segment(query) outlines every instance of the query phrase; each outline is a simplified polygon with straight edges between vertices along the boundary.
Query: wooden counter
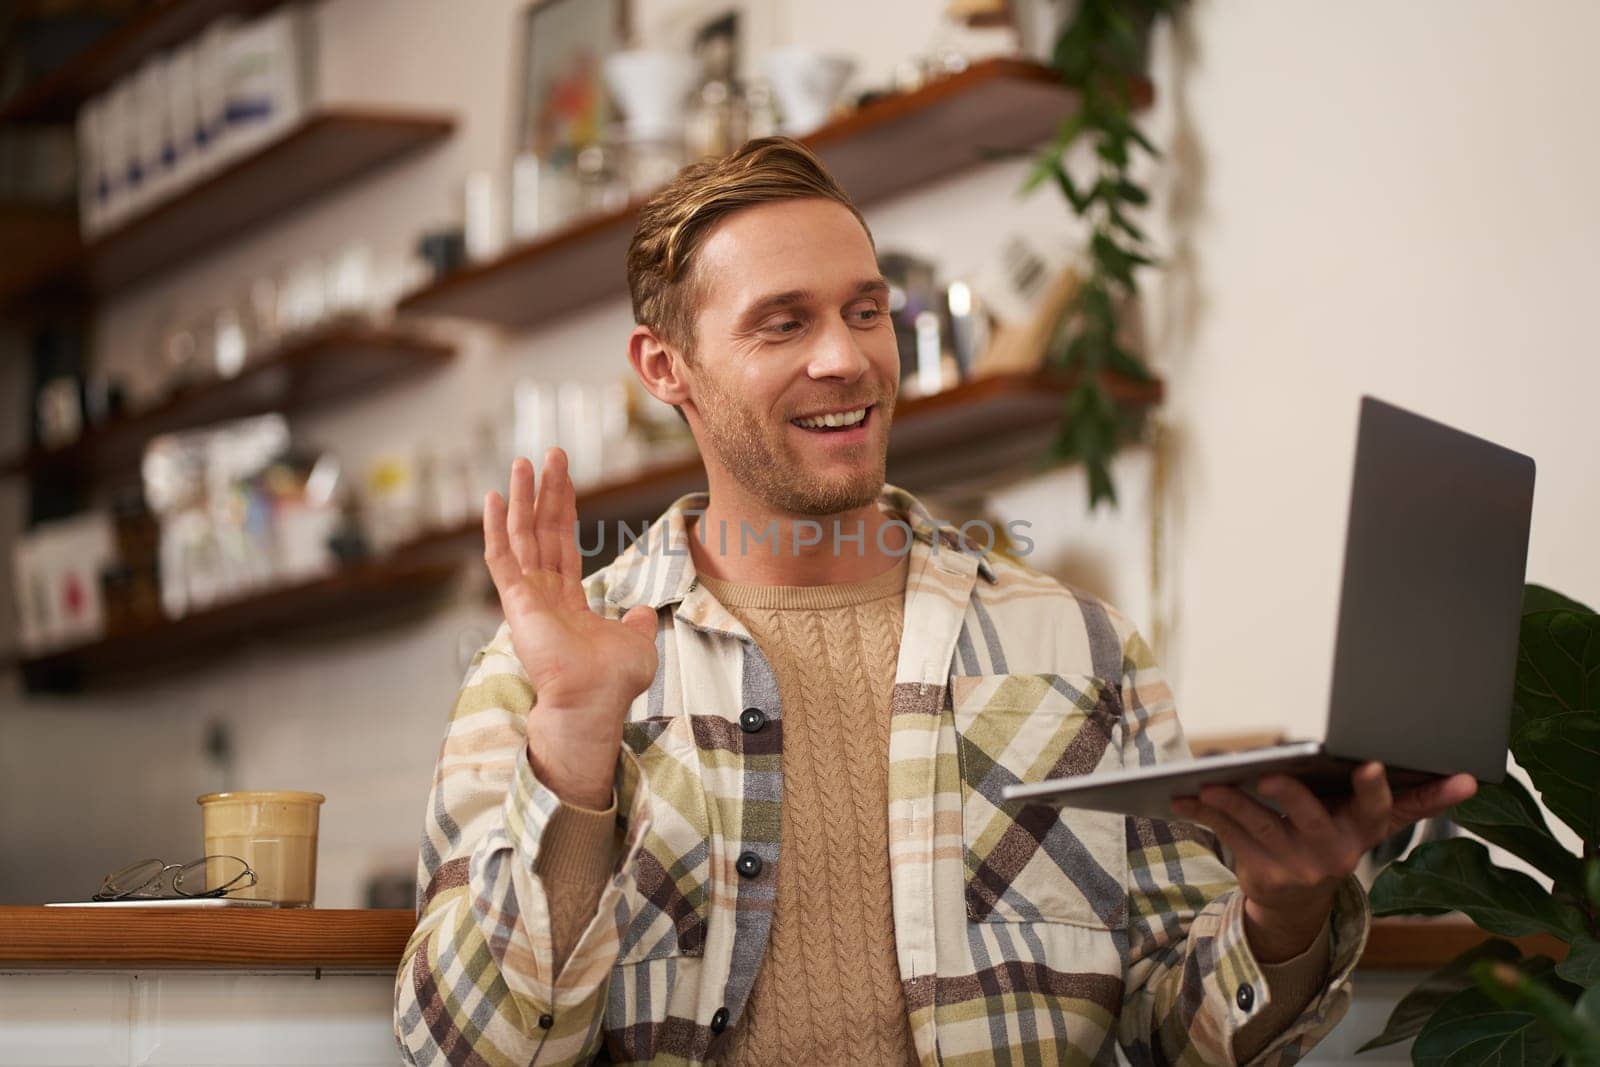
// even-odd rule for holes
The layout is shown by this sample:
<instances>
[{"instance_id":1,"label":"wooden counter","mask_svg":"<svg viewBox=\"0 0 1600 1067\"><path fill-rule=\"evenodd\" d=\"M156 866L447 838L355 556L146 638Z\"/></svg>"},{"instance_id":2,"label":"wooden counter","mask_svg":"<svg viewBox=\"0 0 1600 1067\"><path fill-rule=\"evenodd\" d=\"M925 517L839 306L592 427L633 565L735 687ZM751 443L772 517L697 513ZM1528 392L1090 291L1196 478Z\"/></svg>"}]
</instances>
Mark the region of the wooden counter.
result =
<instances>
[{"instance_id":1,"label":"wooden counter","mask_svg":"<svg viewBox=\"0 0 1600 1067\"><path fill-rule=\"evenodd\" d=\"M0 907L0 971L17 964L30 969L40 967L179 967L191 969L260 970L395 971L415 922L412 910L71 908L53 907Z\"/></svg>"},{"instance_id":2,"label":"wooden counter","mask_svg":"<svg viewBox=\"0 0 1600 1067\"><path fill-rule=\"evenodd\" d=\"M172 968L238 970L305 970L378 972L396 970L414 921L411 910L334 910L324 909L202 910L0 907L0 969L73 968ZM1462 919L1395 919L1376 920L1360 965L1367 968L1433 969L1485 938L1484 933ZM1563 957L1565 947L1548 937L1518 939L1525 951Z\"/></svg>"}]
</instances>

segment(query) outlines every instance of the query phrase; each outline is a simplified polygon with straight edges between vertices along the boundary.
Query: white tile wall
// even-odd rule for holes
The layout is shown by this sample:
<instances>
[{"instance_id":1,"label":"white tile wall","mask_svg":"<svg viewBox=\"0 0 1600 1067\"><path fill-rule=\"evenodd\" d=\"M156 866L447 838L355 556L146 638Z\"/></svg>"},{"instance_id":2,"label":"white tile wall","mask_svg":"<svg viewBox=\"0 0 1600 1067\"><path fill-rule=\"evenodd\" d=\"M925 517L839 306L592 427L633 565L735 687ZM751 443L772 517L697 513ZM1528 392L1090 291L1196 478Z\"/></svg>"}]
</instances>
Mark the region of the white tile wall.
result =
<instances>
[{"instance_id":1,"label":"white tile wall","mask_svg":"<svg viewBox=\"0 0 1600 1067\"><path fill-rule=\"evenodd\" d=\"M351 1067L390 1067L399 1060L391 1030L391 982L388 976L278 976L210 974L160 974L33 973L0 975L0 1067L142 1067L158 1065L228 1065L232 1067L284 1067L288 1065L347 1065Z\"/></svg>"},{"instance_id":2,"label":"white tile wall","mask_svg":"<svg viewBox=\"0 0 1600 1067\"><path fill-rule=\"evenodd\" d=\"M32 973L0 975L0 1067L144 1067L156 1065L267 1067L338 1065L345 1067L391 1067L398 1059L391 1031L391 980L388 975L313 977L296 975ZM1354 1049L1380 1031L1394 1002L1421 974L1409 972L1364 972L1358 980L1353 1006L1342 1024L1303 1062L1316 1067L1400 1067L1410 1062L1404 1045L1356 1058Z\"/></svg>"},{"instance_id":3,"label":"white tile wall","mask_svg":"<svg viewBox=\"0 0 1600 1067\"><path fill-rule=\"evenodd\" d=\"M288 977L189 975L137 979L133 986L131 1020L131 1062L140 1066L224 1064L255 1067L292 1064L391 1067L398 1059L391 1025L392 985L388 977Z\"/></svg>"},{"instance_id":4,"label":"white tile wall","mask_svg":"<svg viewBox=\"0 0 1600 1067\"><path fill-rule=\"evenodd\" d=\"M10 1067L94 1067L131 1064L129 1012L132 988L136 980L130 975L113 973L61 975L0 975L0 1065Z\"/></svg>"}]
</instances>

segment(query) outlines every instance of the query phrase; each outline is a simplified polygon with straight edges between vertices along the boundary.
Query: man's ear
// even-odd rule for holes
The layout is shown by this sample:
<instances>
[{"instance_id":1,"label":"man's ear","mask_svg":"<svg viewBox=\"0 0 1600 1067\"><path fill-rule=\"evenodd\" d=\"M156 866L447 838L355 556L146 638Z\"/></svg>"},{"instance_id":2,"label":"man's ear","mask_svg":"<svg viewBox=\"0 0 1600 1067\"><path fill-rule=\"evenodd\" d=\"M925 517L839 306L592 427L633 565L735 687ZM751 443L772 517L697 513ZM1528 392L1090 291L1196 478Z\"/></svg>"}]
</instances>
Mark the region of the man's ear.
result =
<instances>
[{"instance_id":1,"label":"man's ear","mask_svg":"<svg viewBox=\"0 0 1600 1067\"><path fill-rule=\"evenodd\" d=\"M685 363L680 350L664 341L648 326L638 325L630 335L628 349L628 359L644 387L652 396L671 406L680 406L690 397L689 385L684 369Z\"/></svg>"}]
</instances>

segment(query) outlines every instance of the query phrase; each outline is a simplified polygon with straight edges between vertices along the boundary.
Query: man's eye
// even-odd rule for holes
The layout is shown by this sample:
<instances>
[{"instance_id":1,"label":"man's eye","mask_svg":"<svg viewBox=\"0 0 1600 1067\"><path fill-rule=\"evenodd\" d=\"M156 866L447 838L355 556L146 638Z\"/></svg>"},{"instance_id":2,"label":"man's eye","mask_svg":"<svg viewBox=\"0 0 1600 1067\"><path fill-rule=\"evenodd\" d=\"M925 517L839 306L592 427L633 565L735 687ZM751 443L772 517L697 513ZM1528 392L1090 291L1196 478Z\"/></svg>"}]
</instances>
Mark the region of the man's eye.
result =
<instances>
[{"instance_id":1,"label":"man's eye","mask_svg":"<svg viewBox=\"0 0 1600 1067\"><path fill-rule=\"evenodd\" d=\"M859 317L857 321L870 322L875 320L881 315L881 311L875 307L869 307L856 310L853 314Z\"/></svg>"},{"instance_id":2,"label":"man's eye","mask_svg":"<svg viewBox=\"0 0 1600 1067\"><path fill-rule=\"evenodd\" d=\"M776 323L767 328L773 332L783 334L791 334L795 332L800 328L801 324L798 320L791 319Z\"/></svg>"}]
</instances>

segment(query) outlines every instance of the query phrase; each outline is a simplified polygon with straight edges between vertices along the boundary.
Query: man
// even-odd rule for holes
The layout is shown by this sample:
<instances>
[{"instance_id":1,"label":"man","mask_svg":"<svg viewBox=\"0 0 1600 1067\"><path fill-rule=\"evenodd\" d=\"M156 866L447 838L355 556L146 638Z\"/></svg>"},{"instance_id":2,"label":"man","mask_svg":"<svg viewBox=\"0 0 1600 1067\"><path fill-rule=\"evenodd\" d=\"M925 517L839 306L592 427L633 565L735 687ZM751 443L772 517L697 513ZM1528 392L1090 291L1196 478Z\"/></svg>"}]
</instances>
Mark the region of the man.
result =
<instances>
[{"instance_id":1,"label":"man","mask_svg":"<svg viewBox=\"0 0 1600 1067\"><path fill-rule=\"evenodd\" d=\"M1368 922L1364 896L1350 875L1364 850L1403 824L1470 796L1471 778L1456 778L1392 801L1378 765L1356 772L1352 802L1331 812L1289 778L1260 784L1285 817L1228 788L1208 789L1171 823L1003 803L999 790L1010 782L1187 756L1168 687L1139 633L1111 608L941 528L915 499L883 482L900 365L874 246L859 212L803 146L763 138L725 159L692 165L644 208L627 259L635 317L628 358L645 388L685 416L705 463L710 493L683 498L608 567L581 582L574 493L560 451L513 465L509 502L492 493L485 505L486 558L507 622L474 661L453 713L433 787L420 868L419 922L396 980L396 1033L410 1063L581 1063L589 1060L748 1063L1113 1062L1119 1044L1134 1063L1293 1062L1341 1017ZM1209 826L1234 858L1234 873L1195 822Z\"/></svg>"}]
</instances>

